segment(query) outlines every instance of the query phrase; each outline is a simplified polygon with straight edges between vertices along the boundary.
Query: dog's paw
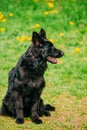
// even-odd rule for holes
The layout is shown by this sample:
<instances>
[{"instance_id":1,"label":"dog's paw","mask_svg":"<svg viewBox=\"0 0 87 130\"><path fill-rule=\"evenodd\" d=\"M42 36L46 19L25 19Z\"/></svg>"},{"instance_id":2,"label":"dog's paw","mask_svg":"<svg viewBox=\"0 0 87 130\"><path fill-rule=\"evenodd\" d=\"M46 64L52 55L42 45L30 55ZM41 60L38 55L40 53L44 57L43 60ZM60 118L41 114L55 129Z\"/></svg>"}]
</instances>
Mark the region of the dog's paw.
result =
<instances>
[{"instance_id":1,"label":"dog's paw","mask_svg":"<svg viewBox=\"0 0 87 130\"><path fill-rule=\"evenodd\" d=\"M46 110L51 111L55 111L55 107L50 105L51 104L46 104L45 107Z\"/></svg>"},{"instance_id":2,"label":"dog's paw","mask_svg":"<svg viewBox=\"0 0 87 130\"><path fill-rule=\"evenodd\" d=\"M50 112L46 110L44 112L45 117L46 116L51 116Z\"/></svg>"},{"instance_id":3,"label":"dog's paw","mask_svg":"<svg viewBox=\"0 0 87 130\"><path fill-rule=\"evenodd\" d=\"M23 124L24 123L24 119L22 118L17 118L16 121L17 124Z\"/></svg>"},{"instance_id":4,"label":"dog's paw","mask_svg":"<svg viewBox=\"0 0 87 130\"><path fill-rule=\"evenodd\" d=\"M5 110L1 109L0 110L0 116L6 116Z\"/></svg>"},{"instance_id":5,"label":"dog's paw","mask_svg":"<svg viewBox=\"0 0 87 130\"><path fill-rule=\"evenodd\" d=\"M38 113L41 118L44 114L43 113L43 112L40 112Z\"/></svg>"},{"instance_id":6,"label":"dog's paw","mask_svg":"<svg viewBox=\"0 0 87 130\"><path fill-rule=\"evenodd\" d=\"M55 107L53 106L51 106L50 109L50 111L55 111Z\"/></svg>"},{"instance_id":7,"label":"dog's paw","mask_svg":"<svg viewBox=\"0 0 87 130\"><path fill-rule=\"evenodd\" d=\"M35 124L42 124L42 120L37 118L38 119L32 120Z\"/></svg>"}]
</instances>

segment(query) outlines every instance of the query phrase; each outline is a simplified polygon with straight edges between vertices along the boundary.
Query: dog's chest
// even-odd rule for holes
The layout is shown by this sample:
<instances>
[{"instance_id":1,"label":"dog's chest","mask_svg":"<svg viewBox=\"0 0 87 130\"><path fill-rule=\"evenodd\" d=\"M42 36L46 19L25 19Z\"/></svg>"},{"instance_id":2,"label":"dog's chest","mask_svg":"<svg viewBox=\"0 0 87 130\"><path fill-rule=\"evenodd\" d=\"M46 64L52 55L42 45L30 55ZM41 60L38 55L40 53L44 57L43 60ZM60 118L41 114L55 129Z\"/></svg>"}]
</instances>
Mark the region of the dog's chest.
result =
<instances>
[{"instance_id":1,"label":"dog's chest","mask_svg":"<svg viewBox=\"0 0 87 130\"><path fill-rule=\"evenodd\" d=\"M32 95L35 93L41 94L42 91L45 86L45 81L43 77L41 77L34 79L30 79L26 81L26 83L23 88L23 95L31 95L32 92Z\"/></svg>"}]
</instances>

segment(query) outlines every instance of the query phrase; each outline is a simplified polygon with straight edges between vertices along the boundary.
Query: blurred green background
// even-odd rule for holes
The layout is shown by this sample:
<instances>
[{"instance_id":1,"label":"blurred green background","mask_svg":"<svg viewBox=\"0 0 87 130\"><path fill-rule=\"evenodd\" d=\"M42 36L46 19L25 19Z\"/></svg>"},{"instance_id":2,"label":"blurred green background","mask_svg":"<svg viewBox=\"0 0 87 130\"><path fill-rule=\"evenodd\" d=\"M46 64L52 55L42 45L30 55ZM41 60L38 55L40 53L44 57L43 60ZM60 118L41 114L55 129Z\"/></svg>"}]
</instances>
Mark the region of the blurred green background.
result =
<instances>
[{"instance_id":1,"label":"blurred green background","mask_svg":"<svg viewBox=\"0 0 87 130\"><path fill-rule=\"evenodd\" d=\"M26 50L31 43L32 36L32 32L35 31L39 32L40 28L44 28L47 34L48 39L53 42L56 47L64 51L65 55L58 61L60 61L59 65L53 65L48 62L48 69L44 75L46 80L46 87L43 92L42 96L45 102L45 103L49 103L53 104L56 108L56 112L52 113L52 116L48 118L42 116L43 124L38 126L34 125L29 118L25 119L25 125L16 125L15 120L8 117L0 117L0 130L58 130L73 130L78 128L78 130L87 130L87 123L86 125L87 119L87 0L30 0L4 0L0 2L0 106L7 89L8 79L8 73L11 68L15 66L19 58Z\"/></svg>"}]
</instances>

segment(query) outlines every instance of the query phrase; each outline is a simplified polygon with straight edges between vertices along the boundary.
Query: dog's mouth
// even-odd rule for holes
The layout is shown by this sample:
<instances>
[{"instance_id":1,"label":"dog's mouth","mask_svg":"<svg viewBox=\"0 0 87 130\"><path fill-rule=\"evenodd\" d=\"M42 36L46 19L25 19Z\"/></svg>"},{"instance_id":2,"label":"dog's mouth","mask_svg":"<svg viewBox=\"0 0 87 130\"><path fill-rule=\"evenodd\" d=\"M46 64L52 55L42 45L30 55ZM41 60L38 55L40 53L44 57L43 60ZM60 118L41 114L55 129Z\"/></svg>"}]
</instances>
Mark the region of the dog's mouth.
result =
<instances>
[{"instance_id":1,"label":"dog's mouth","mask_svg":"<svg viewBox=\"0 0 87 130\"><path fill-rule=\"evenodd\" d=\"M48 56L47 59L48 61L54 64L58 64L58 60L56 58Z\"/></svg>"}]
</instances>

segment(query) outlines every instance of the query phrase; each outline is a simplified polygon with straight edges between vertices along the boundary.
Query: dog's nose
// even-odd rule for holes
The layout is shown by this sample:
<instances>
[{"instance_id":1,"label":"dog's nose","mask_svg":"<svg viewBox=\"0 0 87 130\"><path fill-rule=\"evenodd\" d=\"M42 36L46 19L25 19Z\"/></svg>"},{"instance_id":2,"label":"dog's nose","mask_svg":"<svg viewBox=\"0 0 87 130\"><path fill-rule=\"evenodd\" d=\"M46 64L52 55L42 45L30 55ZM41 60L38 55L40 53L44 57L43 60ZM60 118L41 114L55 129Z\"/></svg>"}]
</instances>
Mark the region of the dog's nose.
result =
<instances>
[{"instance_id":1,"label":"dog's nose","mask_svg":"<svg viewBox=\"0 0 87 130\"><path fill-rule=\"evenodd\" d=\"M61 52L62 57L64 54L64 52Z\"/></svg>"}]
</instances>

